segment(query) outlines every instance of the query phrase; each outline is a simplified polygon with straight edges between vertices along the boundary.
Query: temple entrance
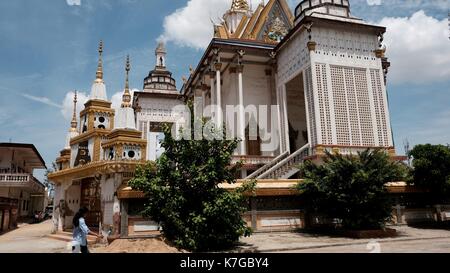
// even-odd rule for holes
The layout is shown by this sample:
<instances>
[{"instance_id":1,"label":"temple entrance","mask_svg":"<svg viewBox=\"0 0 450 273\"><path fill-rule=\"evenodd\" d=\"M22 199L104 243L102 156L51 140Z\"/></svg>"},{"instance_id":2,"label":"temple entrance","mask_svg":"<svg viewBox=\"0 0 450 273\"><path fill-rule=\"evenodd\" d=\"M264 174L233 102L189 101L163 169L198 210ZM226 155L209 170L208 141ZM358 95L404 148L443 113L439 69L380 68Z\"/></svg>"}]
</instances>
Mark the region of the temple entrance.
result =
<instances>
[{"instance_id":1,"label":"temple entrance","mask_svg":"<svg viewBox=\"0 0 450 273\"><path fill-rule=\"evenodd\" d=\"M250 134L250 129L248 125L245 132L246 136L247 154L247 155L252 156L260 156L262 155L261 150L261 139L259 135L259 126L256 128L257 136L253 136L254 132L252 132L252 137Z\"/></svg>"},{"instance_id":2,"label":"temple entrance","mask_svg":"<svg viewBox=\"0 0 450 273\"><path fill-rule=\"evenodd\" d=\"M303 72L296 77L290 81L286 85L287 111L288 115L289 137L289 144L290 152L292 153L299 149L308 143L307 123L306 116L305 96L304 89Z\"/></svg>"},{"instance_id":3,"label":"temple entrance","mask_svg":"<svg viewBox=\"0 0 450 273\"><path fill-rule=\"evenodd\" d=\"M81 201L80 203L81 207L88 207L89 211L85 218L86 224L90 227L98 228L101 220L101 214L100 183L96 182L94 178L88 178L82 180L81 185Z\"/></svg>"}]
</instances>

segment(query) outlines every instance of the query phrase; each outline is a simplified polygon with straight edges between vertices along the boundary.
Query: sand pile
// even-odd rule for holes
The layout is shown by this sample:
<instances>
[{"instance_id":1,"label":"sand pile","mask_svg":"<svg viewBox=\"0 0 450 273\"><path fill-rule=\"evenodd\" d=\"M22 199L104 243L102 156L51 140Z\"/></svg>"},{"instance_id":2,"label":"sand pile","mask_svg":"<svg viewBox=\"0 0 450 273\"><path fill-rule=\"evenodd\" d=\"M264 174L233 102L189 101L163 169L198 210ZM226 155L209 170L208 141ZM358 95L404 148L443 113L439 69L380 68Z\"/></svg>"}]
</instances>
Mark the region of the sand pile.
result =
<instances>
[{"instance_id":1,"label":"sand pile","mask_svg":"<svg viewBox=\"0 0 450 273\"><path fill-rule=\"evenodd\" d=\"M108 246L96 247L92 248L92 253L179 253L180 251L174 247L170 246L158 238L150 238L146 239L118 239L114 241Z\"/></svg>"}]
</instances>

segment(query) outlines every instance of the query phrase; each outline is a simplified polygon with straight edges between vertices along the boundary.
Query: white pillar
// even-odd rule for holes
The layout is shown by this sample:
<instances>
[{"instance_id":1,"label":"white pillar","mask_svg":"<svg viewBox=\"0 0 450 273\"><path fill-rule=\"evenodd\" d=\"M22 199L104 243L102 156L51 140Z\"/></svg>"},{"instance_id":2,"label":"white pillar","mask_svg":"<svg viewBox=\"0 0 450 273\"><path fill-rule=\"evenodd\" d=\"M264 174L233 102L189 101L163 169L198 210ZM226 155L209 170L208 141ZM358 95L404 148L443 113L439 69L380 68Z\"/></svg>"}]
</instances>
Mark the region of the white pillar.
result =
<instances>
[{"instance_id":1,"label":"white pillar","mask_svg":"<svg viewBox=\"0 0 450 273\"><path fill-rule=\"evenodd\" d=\"M205 109L206 105L206 87L205 89L203 85L202 87L202 106L203 110Z\"/></svg>"},{"instance_id":2,"label":"white pillar","mask_svg":"<svg viewBox=\"0 0 450 273\"><path fill-rule=\"evenodd\" d=\"M210 93L211 99L210 101L211 117L213 121L215 118L215 108L214 108L216 101L215 97L215 93L214 82L215 72L211 70L210 73Z\"/></svg>"},{"instance_id":3,"label":"white pillar","mask_svg":"<svg viewBox=\"0 0 450 273\"><path fill-rule=\"evenodd\" d=\"M246 141L245 130L245 118L244 105L243 84L243 65L239 65L237 66L238 78L238 83L239 105L239 136L242 141L241 141L240 145L241 151L241 155L246 155L247 153Z\"/></svg>"},{"instance_id":4,"label":"white pillar","mask_svg":"<svg viewBox=\"0 0 450 273\"><path fill-rule=\"evenodd\" d=\"M216 93L217 113L217 117L216 121L218 126L221 127L222 127L223 123L223 119L222 117L223 111L222 113L221 94L221 71L222 63L217 63L215 64L216 76Z\"/></svg>"},{"instance_id":5,"label":"white pillar","mask_svg":"<svg viewBox=\"0 0 450 273\"><path fill-rule=\"evenodd\" d=\"M215 91L214 86L215 72L211 71L210 74L210 85L211 101L211 105L215 105L216 101Z\"/></svg>"}]
</instances>

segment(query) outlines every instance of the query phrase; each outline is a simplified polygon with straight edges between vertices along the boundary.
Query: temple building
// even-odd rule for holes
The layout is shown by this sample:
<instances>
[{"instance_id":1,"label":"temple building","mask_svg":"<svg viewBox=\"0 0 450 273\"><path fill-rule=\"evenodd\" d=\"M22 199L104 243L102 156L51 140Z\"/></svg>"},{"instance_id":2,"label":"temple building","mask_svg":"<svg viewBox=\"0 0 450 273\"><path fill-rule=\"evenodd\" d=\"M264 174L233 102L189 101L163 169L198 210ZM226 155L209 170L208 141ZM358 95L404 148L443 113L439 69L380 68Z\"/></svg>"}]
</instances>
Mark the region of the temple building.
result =
<instances>
[{"instance_id":1,"label":"temple building","mask_svg":"<svg viewBox=\"0 0 450 273\"><path fill-rule=\"evenodd\" d=\"M386 74L390 63L384 55L386 49L382 43L386 28L369 24L351 14L349 0L307 0L299 1L293 15L285 0L271 0L251 11L246 0L233 0L231 7L225 14L221 23L214 26L214 36L197 67L180 91L188 98L205 98L204 108L211 106L213 110L209 116L217 124L226 124L228 130L234 131L239 138L243 140L235 153L235 160L244 160L241 178L258 179L257 196L253 197L246 219L254 229L267 230L304 225L296 194L292 188L298 181L298 165L307 158L320 161L326 151L351 154L370 148L382 148L395 158L386 87ZM236 186L223 185L227 188Z\"/></svg>"},{"instance_id":2,"label":"temple building","mask_svg":"<svg viewBox=\"0 0 450 273\"><path fill-rule=\"evenodd\" d=\"M87 224L106 230L116 236L131 236L157 232L157 224L140 217L138 212L143 207L143 194L132 190L127 184L138 164L158 159L161 154L162 123L171 123L178 129L184 127L184 118L177 109L191 99L200 103L203 116L219 127L223 124L241 140L232 160L245 162L239 179L258 179L257 193L251 200L248 212L244 217L250 226L258 230L271 230L303 226L304 219L294 187L298 181L298 165L307 158L320 161L326 151L351 154L370 148L382 148L395 158L386 87L386 75L389 65L383 44L384 27L372 25L352 15L349 0L304 0L299 2L293 14L285 0L270 0L251 9L247 0L230 0L231 6L220 23L214 23L211 29L212 39L195 69L191 67L189 78L184 79L181 91L177 90L176 83L166 65L166 50L163 43L158 44L155 54L155 67L144 80L143 90L130 94L128 79L130 61L126 65L126 82L121 109L114 110L107 98L102 66L102 44L99 51L100 58L90 97L80 114L79 127L75 114L67 138L66 146L58 159L59 169L48 177L57 184L55 202L59 204L56 225L59 230L70 229L72 217L81 204L88 206L91 211ZM231 189L237 185L222 185Z\"/></svg>"},{"instance_id":3,"label":"temple building","mask_svg":"<svg viewBox=\"0 0 450 273\"><path fill-rule=\"evenodd\" d=\"M81 206L87 207L90 211L86 219L87 224L92 227L107 232L112 236L118 236L121 229L120 225L121 221L121 204L117 196L117 189L128 181L132 176L137 165L143 163L146 159L146 141L142 139L142 133L136 129L135 113L132 107L128 76L131 68L129 57L127 58L125 70L126 74L125 85L121 107L116 110L111 108L111 103L107 98L106 88L103 78L103 66L102 61L103 43L99 45L99 60L95 80L92 85L90 97L80 114L80 123L78 127L76 116L76 94L74 98L74 112L65 147L57 160L58 170L49 175L49 179L55 183L55 198L54 231L72 230L72 218Z\"/></svg>"}]
</instances>

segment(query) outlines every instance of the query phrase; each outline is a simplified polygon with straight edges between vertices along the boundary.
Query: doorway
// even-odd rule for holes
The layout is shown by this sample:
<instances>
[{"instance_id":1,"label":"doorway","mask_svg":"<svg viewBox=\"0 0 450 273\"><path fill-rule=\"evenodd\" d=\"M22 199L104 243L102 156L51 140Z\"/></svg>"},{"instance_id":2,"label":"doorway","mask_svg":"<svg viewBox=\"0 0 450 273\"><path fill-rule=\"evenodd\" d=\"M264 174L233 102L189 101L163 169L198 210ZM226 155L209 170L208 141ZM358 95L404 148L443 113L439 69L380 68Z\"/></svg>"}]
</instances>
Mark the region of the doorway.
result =
<instances>
[{"instance_id":1,"label":"doorway","mask_svg":"<svg viewBox=\"0 0 450 273\"><path fill-rule=\"evenodd\" d=\"M89 212L86 216L85 219L86 224L90 227L98 228L101 220L101 212L100 189L100 183L93 178L82 179L81 186L81 199L80 203L81 207L85 207L88 208Z\"/></svg>"},{"instance_id":2,"label":"doorway","mask_svg":"<svg viewBox=\"0 0 450 273\"><path fill-rule=\"evenodd\" d=\"M304 88L303 73L301 73L286 84L286 92L288 120L289 142L289 146L291 154L296 151L308 143L308 138L306 112L305 97Z\"/></svg>"},{"instance_id":3,"label":"doorway","mask_svg":"<svg viewBox=\"0 0 450 273\"><path fill-rule=\"evenodd\" d=\"M253 136L254 132L253 131L251 136L250 133L250 128L248 125L245 132L246 137L247 153L247 155L252 156L260 156L262 155L261 148L261 140L259 130L259 126L257 126L256 133L257 131L257 136Z\"/></svg>"}]
</instances>

